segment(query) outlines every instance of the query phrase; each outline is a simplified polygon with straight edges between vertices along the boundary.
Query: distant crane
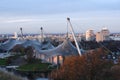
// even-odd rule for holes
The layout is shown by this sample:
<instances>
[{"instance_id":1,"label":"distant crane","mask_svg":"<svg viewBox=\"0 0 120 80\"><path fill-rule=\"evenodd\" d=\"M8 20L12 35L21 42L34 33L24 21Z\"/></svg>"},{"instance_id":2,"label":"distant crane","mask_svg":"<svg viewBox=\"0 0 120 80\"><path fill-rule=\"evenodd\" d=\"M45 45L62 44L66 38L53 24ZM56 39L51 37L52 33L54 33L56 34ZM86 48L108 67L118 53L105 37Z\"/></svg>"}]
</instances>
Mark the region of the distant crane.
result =
<instances>
[{"instance_id":1,"label":"distant crane","mask_svg":"<svg viewBox=\"0 0 120 80\"><path fill-rule=\"evenodd\" d=\"M67 18L67 20L70 25L70 29L72 33L75 43L76 46L79 54L81 56L82 55L77 41L75 35L72 25L70 21L70 18Z\"/></svg>"},{"instance_id":2,"label":"distant crane","mask_svg":"<svg viewBox=\"0 0 120 80\"><path fill-rule=\"evenodd\" d=\"M23 34L22 27L20 28L21 34L22 40L23 38Z\"/></svg>"}]
</instances>

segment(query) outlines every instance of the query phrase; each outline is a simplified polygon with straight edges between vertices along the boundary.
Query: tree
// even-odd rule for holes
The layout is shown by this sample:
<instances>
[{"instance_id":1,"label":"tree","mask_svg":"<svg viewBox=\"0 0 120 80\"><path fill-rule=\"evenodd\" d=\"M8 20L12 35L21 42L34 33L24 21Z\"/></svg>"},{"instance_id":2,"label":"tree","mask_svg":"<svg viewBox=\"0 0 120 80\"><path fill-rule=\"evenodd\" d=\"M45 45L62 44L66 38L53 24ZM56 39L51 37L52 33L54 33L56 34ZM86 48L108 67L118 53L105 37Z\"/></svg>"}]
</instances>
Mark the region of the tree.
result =
<instances>
[{"instance_id":1,"label":"tree","mask_svg":"<svg viewBox=\"0 0 120 80\"><path fill-rule=\"evenodd\" d=\"M22 45L18 44L19 45L14 46L12 50L10 51L14 52L17 52L24 53L25 49Z\"/></svg>"},{"instance_id":2,"label":"tree","mask_svg":"<svg viewBox=\"0 0 120 80\"><path fill-rule=\"evenodd\" d=\"M109 71L112 65L112 62L106 60L101 57L105 56L106 55L102 53L104 53L104 50L100 49L96 49L98 50L95 50L85 54L86 55L80 56L71 56L66 58L63 64L60 68L61 69L55 70L51 73L51 78L55 80L102 80L111 79L111 74L107 75L107 77L105 76L107 72L108 74L109 72Z\"/></svg>"},{"instance_id":3,"label":"tree","mask_svg":"<svg viewBox=\"0 0 120 80\"><path fill-rule=\"evenodd\" d=\"M115 79L116 80L120 80L120 65L116 65L112 67L111 70L112 75Z\"/></svg>"},{"instance_id":4,"label":"tree","mask_svg":"<svg viewBox=\"0 0 120 80\"><path fill-rule=\"evenodd\" d=\"M33 51L33 47L29 46L25 49L25 51L27 58L28 63L32 63L34 60L34 55L33 57L34 52Z\"/></svg>"}]
</instances>

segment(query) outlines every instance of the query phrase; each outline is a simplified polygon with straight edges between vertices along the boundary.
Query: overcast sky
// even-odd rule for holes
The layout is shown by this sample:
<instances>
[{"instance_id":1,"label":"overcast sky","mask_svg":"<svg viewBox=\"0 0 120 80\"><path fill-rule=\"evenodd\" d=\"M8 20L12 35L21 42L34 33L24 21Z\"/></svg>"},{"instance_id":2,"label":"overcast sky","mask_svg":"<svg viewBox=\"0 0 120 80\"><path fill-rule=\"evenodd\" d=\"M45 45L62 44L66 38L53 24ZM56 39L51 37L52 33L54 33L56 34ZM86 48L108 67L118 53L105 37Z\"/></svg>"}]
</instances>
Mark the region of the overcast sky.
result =
<instances>
[{"instance_id":1,"label":"overcast sky","mask_svg":"<svg viewBox=\"0 0 120 80\"><path fill-rule=\"evenodd\" d=\"M83 33L87 30L89 29L93 29L95 32L100 31L103 27L107 27L110 31L111 32L120 32L120 0L0 0L0 34L3 33L12 33L16 32L18 33L20 32L19 28L22 27L24 33L39 33L40 31L40 27L43 27L45 32L48 33L65 33L67 28L67 22L66 18L69 17L71 18L71 21L74 28L75 32Z\"/></svg>"}]
</instances>

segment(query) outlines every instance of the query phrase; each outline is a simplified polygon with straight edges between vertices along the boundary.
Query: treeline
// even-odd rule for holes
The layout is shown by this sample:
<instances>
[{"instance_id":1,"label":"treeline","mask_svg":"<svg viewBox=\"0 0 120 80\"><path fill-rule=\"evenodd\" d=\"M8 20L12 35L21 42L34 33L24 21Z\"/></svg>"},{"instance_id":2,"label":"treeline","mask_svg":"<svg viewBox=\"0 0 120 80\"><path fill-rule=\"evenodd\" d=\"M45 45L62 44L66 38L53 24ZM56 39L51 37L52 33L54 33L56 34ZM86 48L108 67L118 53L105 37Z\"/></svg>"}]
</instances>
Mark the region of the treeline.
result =
<instances>
[{"instance_id":1,"label":"treeline","mask_svg":"<svg viewBox=\"0 0 120 80\"><path fill-rule=\"evenodd\" d=\"M120 41L111 41L113 40L109 41L98 42L94 41L83 41L79 42L80 46L81 47L85 50L87 50L99 48L104 47L108 49L113 52L115 52L120 51ZM73 43L74 45L74 42Z\"/></svg>"}]
</instances>

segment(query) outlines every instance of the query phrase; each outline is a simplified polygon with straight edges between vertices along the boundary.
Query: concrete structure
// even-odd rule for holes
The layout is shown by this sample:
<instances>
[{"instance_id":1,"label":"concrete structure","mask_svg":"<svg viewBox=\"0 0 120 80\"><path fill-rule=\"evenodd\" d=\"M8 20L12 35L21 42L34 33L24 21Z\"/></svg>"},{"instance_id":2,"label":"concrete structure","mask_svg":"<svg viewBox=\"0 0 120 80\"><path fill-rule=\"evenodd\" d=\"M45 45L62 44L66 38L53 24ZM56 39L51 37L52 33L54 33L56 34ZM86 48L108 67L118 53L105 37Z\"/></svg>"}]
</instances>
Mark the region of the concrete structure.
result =
<instances>
[{"instance_id":1,"label":"concrete structure","mask_svg":"<svg viewBox=\"0 0 120 80\"><path fill-rule=\"evenodd\" d=\"M95 38L94 31L91 29L90 29L86 31L86 41L93 41Z\"/></svg>"},{"instance_id":2,"label":"concrete structure","mask_svg":"<svg viewBox=\"0 0 120 80\"><path fill-rule=\"evenodd\" d=\"M97 32L96 35L96 40L97 42L110 40L109 36L110 34L109 30L106 28L104 28L100 31L102 32Z\"/></svg>"}]
</instances>

